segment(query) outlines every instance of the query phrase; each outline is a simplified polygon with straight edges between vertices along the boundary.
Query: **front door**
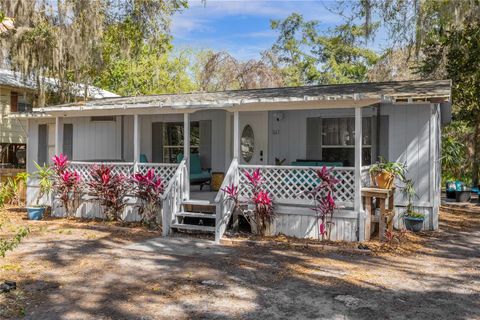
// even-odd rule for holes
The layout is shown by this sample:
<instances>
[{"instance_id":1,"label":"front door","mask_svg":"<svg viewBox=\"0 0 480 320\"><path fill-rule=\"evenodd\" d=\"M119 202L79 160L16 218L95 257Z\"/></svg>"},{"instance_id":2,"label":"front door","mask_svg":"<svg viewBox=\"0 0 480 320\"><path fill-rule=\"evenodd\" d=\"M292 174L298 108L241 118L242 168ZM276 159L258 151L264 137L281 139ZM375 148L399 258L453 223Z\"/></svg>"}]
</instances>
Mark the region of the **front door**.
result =
<instances>
[{"instance_id":1,"label":"front door","mask_svg":"<svg viewBox=\"0 0 480 320\"><path fill-rule=\"evenodd\" d=\"M268 111L262 111L260 112L240 112L239 134L240 136L240 163L244 164L261 165L268 165Z\"/></svg>"}]
</instances>

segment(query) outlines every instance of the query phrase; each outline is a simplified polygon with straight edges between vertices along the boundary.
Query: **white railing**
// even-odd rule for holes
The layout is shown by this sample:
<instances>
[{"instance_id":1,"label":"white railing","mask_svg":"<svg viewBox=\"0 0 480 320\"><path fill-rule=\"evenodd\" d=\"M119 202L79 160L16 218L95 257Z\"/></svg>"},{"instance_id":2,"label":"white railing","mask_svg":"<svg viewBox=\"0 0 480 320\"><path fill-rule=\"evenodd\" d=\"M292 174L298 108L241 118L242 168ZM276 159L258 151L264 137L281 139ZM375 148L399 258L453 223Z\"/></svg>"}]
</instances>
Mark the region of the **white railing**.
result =
<instances>
[{"instance_id":1,"label":"white railing","mask_svg":"<svg viewBox=\"0 0 480 320\"><path fill-rule=\"evenodd\" d=\"M131 176L134 172L134 163L130 162L106 162L102 163L90 162L71 161L68 166L73 170L74 170L80 175L83 182L87 182L92 180L91 172L92 168L96 165L107 165L111 167L113 174L122 174L127 177Z\"/></svg>"},{"instance_id":2,"label":"white railing","mask_svg":"<svg viewBox=\"0 0 480 320\"><path fill-rule=\"evenodd\" d=\"M186 196L188 192L187 185L189 183L188 174L186 163L186 161L184 158L178 166L165 191L162 198L163 202L162 215L162 235L165 236L169 235L170 231L170 227L172 223L176 218L175 216L180 210L182 202L186 199Z\"/></svg>"},{"instance_id":3,"label":"white railing","mask_svg":"<svg viewBox=\"0 0 480 320\"><path fill-rule=\"evenodd\" d=\"M297 166L275 166L239 165L239 181L240 186L244 186L248 184L246 173L252 174L256 169L260 169L263 181L263 186L273 197L276 203L283 204L297 204L301 205L310 204L314 201L309 193L320 183L315 170L321 169L319 167ZM340 180L335 189L334 192L338 205L344 207L352 207L354 202L355 182L354 167L334 167L333 172L334 176ZM240 187L240 194L241 198L252 198L251 191L247 188Z\"/></svg>"},{"instance_id":4,"label":"white railing","mask_svg":"<svg viewBox=\"0 0 480 320\"><path fill-rule=\"evenodd\" d=\"M370 184L371 176L370 178L370 173L369 171L371 166L363 166L361 170L361 179L362 187L369 186Z\"/></svg>"},{"instance_id":5,"label":"white railing","mask_svg":"<svg viewBox=\"0 0 480 320\"><path fill-rule=\"evenodd\" d=\"M157 176L161 176L164 181L164 183L168 185L170 181L174 175L179 165L176 163L137 163L137 167L135 171L142 174L146 174L150 169L154 169L154 171Z\"/></svg>"},{"instance_id":6,"label":"white railing","mask_svg":"<svg viewBox=\"0 0 480 320\"><path fill-rule=\"evenodd\" d=\"M216 211L215 238L215 242L219 243L227 227L229 221L232 214L235 209L235 205L234 201L228 199L227 194L221 190L232 184L238 186L239 182L238 165L238 159L233 159L227 172L225 176L220 189L217 194L215 199Z\"/></svg>"},{"instance_id":7,"label":"white railing","mask_svg":"<svg viewBox=\"0 0 480 320\"><path fill-rule=\"evenodd\" d=\"M135 164L134 162L89 162L71 161L69 164L70 168L80 174L82 181L87 182L92 180L91 171L94 166L106 165L110 167L113 174L122 174L127 177L129 177L135 173L139 173L146 174L149 169L153 168L156 174L163 178L165 184L168 185L178 166L178 164L164 163L139 163Z\"/></svg>"}]
</instances>

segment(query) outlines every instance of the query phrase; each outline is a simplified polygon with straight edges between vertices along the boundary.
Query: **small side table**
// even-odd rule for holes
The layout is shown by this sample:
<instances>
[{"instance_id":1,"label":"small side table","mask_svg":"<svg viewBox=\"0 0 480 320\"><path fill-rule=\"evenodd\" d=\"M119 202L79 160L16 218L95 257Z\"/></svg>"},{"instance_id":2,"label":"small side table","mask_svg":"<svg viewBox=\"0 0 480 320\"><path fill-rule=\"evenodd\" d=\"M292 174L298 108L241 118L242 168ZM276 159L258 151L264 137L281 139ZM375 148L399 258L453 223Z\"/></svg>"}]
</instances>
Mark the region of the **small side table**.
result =
<instances>
[{"instance_id":1,"label":"small side table","mask_svg":"<svg viewBox=\"0 0 480 320\"><path fill-rule=\"evenodd\" d=\"M384 242L385 239L385 233L387 229L391 232L393 231L394 205L394 198L395 188L390 189L368 188L362 188L362 198L366 214L365 229L365 240L369 240L372 232L372 224L378 222L379 226L379 239ZM376 208L380 208L380 216L376 216L375 213ZM388 208L385 206L388 202Z\"/></svg>"},{"instance_id":2,"label":"small side table","mask_svg":"<svg viewBox=\"0 0 480 320\"><path fill-rule=\"evenodd\" d=\"M212 172L211 191L219 191L223 182L225 174L222 172Z\"/></svg>"}]
</instances>

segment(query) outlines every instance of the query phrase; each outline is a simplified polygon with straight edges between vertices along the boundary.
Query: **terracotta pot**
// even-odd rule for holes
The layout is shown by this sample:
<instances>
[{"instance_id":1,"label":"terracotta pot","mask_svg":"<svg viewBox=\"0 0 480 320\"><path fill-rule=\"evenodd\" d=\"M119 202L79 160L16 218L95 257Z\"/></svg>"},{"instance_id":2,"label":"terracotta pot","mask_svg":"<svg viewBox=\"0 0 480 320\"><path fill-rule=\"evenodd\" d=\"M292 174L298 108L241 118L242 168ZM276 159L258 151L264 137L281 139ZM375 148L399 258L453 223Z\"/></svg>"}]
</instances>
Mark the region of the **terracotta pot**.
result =
<instances>
[{"instance_id":1,"label":"terracotta pot","mask_svg":"<svg viewBox=\"0 0 480 320\"><path fill-rule=\"evenodd\" d=\"M392 188L395 176L391 173L384 171L376 173L375 173L371 175L372 180L375 187L383 189L388 189Z\"/></svg>"}]
</instances>

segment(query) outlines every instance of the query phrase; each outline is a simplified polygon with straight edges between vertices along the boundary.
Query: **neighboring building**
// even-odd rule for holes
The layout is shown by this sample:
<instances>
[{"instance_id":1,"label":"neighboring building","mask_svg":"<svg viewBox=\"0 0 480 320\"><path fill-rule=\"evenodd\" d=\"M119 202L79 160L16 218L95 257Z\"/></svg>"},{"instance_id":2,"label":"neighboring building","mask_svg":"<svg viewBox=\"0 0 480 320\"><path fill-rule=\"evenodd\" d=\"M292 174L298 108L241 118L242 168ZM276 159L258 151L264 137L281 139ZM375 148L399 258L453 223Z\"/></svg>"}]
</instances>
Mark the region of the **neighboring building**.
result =
<instances>
[{"instance_id":1,"label":"neighboring building","mask_svg":"<svg viewBox=\"0 0 480 320\"><path fill-rule=\"evenodd\" d=\"M17 112L28 113L33 111L32 106L34 105L35 93L35 82L23 79L20 73L4 69L0 69L0 166L9 166L20 167L25 166L26 156L26 131L27 133L26 121L18 119L8 118L8 114ZM89 87L89 96L93 99L117 97L117 95L107 91L94 87ZM83 86L78 85L79 97L83 91ZM48 84L54 84L54 79L46 78Z\"/></svg>"},{"instance_id":2,"label":"neighboring building","mask_svg":"<svg viewBox=\"0 0 480 320\"><path fill-rule=\"evenodd\" d=\"M368 166L381 156L391 161L405 162L408 167L408 178L413 179L419 197L414 200L414 209L425 214L424 229L438 229L441 172L440 159L441 125L450 121L451 81L403 81L395 82L313 86L202 93L158 95L104 99L43 108L28 115L16 115L17 119L28 120L28 140L27 165L28 172L34 171L33 161L47 163L53 154L66 153L84 180L90 179L89 171L95 162L111 163L117 172L128 174L154 169L168 182L162 215L164 233L183 229L215 232L217 241L222 237L232 214L232 207L221 191L217 193L201 192L188 182L199 182L208 171L225 173L224 186L229 183L246 183L246 173L259 168L265 178L265 188L274 196L278 218L268 233L304 237L318 237L318 220L311 208L312 202L304 192L315 187L316 179L312 169L322 165L333 165L336 174L342 181L334 193L341 208L335 213L331 233L332 239L349 241L364 240L368 222L362 207L361 189L368 183ZM79 216L91 217L103 215L98 204L85 198L77 212ZM184 211L192 204L216 207L216 215ZM405 210L406 201L398 190L395 200L397 226L401 224L400 213ZM28 201L33 202L37 193L36 181L29 181ZM126 219L138 219L133 205L124 210ZM53 202L53 213L59 215L64 211ZM248 196L242 187L241 197ZM186 161L178 162L183 156Z\"/></svg>"}]
</instances>

